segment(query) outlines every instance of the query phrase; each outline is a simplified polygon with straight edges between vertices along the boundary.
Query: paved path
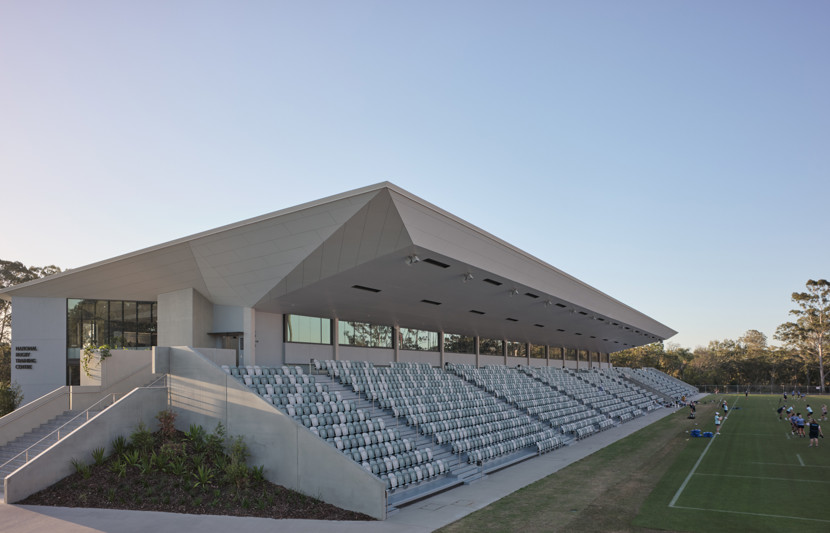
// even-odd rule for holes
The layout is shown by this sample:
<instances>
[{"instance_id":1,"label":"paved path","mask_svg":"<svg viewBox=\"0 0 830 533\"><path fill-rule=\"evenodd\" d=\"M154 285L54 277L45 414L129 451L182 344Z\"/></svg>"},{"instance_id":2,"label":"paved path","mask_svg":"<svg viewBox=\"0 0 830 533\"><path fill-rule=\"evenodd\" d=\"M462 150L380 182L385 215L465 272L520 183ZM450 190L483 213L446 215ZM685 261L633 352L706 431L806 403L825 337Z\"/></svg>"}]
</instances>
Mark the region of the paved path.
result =
<instances>
[{"instance_id":1,"label":"paved path","mask_svg":"<svg viewBox=\"0 0 830 533\"><path fill-rule=\"evenodd\" d=\"M28 533L33 532L88 533L92 532L123 533L180 533L184 531L197 531L201 533L259 533L277 530L283 533L345 532L364 533L396 532L407 533L426 533L453 522L527 485L545 477L574 462L674 412L674 409L660 409L624 424L594 435L575 444L526 461L490 475L469 485L461 486L410 505L394 513L384 522L344 522L301 520L278 520L255 518L76 508L10 505L0 504L0 532Z\"/></svg>"}]
</instances>

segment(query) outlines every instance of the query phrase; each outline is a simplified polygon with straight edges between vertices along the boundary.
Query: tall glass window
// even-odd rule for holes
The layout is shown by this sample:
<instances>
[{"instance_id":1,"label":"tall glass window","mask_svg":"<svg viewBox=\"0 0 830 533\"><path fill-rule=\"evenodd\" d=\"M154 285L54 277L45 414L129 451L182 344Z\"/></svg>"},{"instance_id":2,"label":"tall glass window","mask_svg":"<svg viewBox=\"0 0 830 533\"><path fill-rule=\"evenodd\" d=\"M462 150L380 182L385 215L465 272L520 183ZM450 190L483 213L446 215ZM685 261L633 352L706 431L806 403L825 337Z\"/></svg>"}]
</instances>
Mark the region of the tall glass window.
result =
<instances>
[{"instance_id":1,"label":"tall glass window","mask_svg":"<svg viewBox=\"0 0 830 533\"><path fill-rule=\"evenodd\" d=\"M331 344L331 320L327 318L321 318L296 315L285 315L285 336L286 342L300 343Z\"/></svg>"},{"instance_id":2,"label":"tall glass window","mask_svg":"<svg viewBox=\"0 0 830 533\"><path fill-rule=\"evenodd\" d=\"M143 302L112 300L67 299L67 385L76 385L80 384L79 363L83 348L88 345L98 346L105 345L120 349L147 349L157 344L157 304L153 302Z\"/></svg>"},{"instance_id":3,"label":"tall glass window","mask_svg":"<svg viewBox=\"0 0 830 533\"><path fill-rule=\"evenodd\" d=\"M545 359L545 345L534 345L532 344L530 348L530 358Z\"/></svg>"},{"instance_id":4,"label":"tall glass window","mask_svg":"<svg viewBox=\"0 0 830 533\"><path fill-rule=\"evenodd\" d=\"M399 330L399 348L405 350L438 351L438 334L437 332L401 327Z\"/></svg>"},{"instance_id":5,"label":"tall glass window","mask_svg":"<svg viewBox=\"0 0 830 533\"><path fill-rule=\"evenodd\" d=\"M471 336L459 335L461 334L444 333L444 352L449 353L471 354L475 354L475 338Z\"/></svg>"},{"instance_id":6,"label":"tall glass window","mask_svg":"<svg viewBox=\"0 0 830 533\"><path fill-rule=\"evenodd\" d=\"M353 346L379 348L392 348L392 334L393 328L390 326L372 324L360 322L341 321L339 324L339 344Z\"/></svg>"},{"instance_id":7,"label":"tall glass window","mask_svg":"<svg viewBox=\"0 0 830 533\"><path fill-rule=\"evenodd\" d=\"M514 341L507 341L507 352L508 356L515 357L527 357L527 344L522 342Z\"/></svg>"},{"instance_id":8,"label":"tall glass window","mask_svg":"<svg viewBox=\"0 0 830 533\"><path fill-rule=\"evenodd\" d=\"M558 346L550 346L548 347L549 351L549 359L553 360L555 359L562 360L563 358L562 352L562 348Z\"/></svg>"},{"instance_id":9,"label":"tall glass window","mask_svg":"<svg viewBox=\"0 0 830 533\"><path fill-rule=\"evenodd\" d=\"M504 352L504 341L500 339L493 339L479 338L479 354L484 355L503 356Z\"/></svg>"},{"instance_id":10,"label":"tall glass window","mask_svg":"<svg viewBox=\"0 0 830 533\"><path fill-rule=\"evenodd\" d=\"M576 361L577 359L577 350L572 348L565 348L564 350L565 356L565 360L572 361Z\"/></svg>"}]
</instances>

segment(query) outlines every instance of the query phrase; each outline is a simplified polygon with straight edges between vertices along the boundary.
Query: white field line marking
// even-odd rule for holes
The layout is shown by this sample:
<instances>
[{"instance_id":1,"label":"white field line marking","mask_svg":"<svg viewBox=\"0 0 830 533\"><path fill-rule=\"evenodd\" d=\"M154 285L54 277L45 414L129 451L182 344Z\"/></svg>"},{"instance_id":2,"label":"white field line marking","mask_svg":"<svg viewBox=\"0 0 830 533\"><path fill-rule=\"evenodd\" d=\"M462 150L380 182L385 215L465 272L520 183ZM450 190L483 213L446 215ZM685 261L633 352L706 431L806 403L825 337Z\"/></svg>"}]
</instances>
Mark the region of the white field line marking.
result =
<instances>
[{"instance_id":1,"label":"white field line marking","mask_svg":"<svg viewBox=\"0 0 830 533\"><path fill-rule=\"evenodd\" d=\"M792 467L797 466L792 464L777 463L755 462L751 462L750 464L768 465L773 466L779 466ZM830 468L830 466L816 465L814 465L810 467L813 468Z\"/></svg>"},{"instance_id":2,"label":"white field line marking","mask_svg":"<svg viewBox=\"0 0 830 533\"><path fill-rule=\"evenodd\" d=\"M796 516L775 515L771 514L756 513L735 511L715 509L708 509L692 507L676 506L674 508L709 512L717 512L735 514L765 517L779 518L795 520L802 520L826 523L830 523L830 520L811 518Z\"/></svg>"},{"instance_id":3,"label":"white field line marking","mask_svg":"<svg viewBox=\"0 0 830 533\"><path fill-rule=\"evenodd\" d=\"M805 465L802 458L801 458L800 454L796 454L796 456L798 459L801 466L804 467Z\"/></svg>"},{"instance_id":4,"label":"white field line marking","mask_svg":"<svg viewBox=\"0 0 830 533\"><path fill-rule=\"evenodd\" d=\"M697 473L698 476L721 477L753 479L763 480L790 481L814 483L830 484L830 481L784 478L757 476L732 475L726 474Z\"/></svg>"},{"instance_id":5,"label":"white field line marking","mask_svg":"<svg viewBox=\"0 0 830 533\"><path fill-rule=\"evenodd\" d=\"M674 507L677 501L700 464L714 441L716 437L714 435L711 440L704 449L699 458L675 494L670 502L669 507ZM728 419L728 415L721 421L721 428L725 423L726 419Z\"/></svg>"}]
</instances>

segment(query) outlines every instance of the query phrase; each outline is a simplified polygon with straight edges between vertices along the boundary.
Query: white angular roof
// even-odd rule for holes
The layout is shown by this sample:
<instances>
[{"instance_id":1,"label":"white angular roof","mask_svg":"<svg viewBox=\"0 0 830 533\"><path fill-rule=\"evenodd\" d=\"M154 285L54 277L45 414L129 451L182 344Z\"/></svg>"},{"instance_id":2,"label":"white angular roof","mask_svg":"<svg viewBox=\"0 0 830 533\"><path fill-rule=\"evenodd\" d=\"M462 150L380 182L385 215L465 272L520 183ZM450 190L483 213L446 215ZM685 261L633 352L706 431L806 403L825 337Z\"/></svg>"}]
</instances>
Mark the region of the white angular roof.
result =
<instances>
[{"instance_id":1,"label":"white angular roof","mask_svg":"<svg viewBox=\"0 0 830 533\"><path fill-rule=\"evenodd\" d=\"M250 307L269 312L324 316L528 342L611 352L668 338L677 332L552 266L388 182L370 186L225 226L0 291L0 297L20 296L139 300L153 301L162 293L193 287L216 304ZM417 255L418 262L406 259Z\"/></svg>"}]
</instances>

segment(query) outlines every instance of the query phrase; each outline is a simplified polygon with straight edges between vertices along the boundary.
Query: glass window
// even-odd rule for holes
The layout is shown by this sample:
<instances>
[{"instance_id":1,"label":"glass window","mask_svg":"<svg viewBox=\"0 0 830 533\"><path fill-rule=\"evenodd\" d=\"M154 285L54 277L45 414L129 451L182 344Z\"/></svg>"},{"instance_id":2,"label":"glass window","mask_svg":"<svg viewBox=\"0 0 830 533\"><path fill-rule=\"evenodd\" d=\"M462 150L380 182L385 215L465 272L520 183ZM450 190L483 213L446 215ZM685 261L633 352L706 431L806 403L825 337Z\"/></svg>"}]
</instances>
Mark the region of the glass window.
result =
<instances>
[{"instance_id":1,"label":"glass window","mask_svg":"<svg viewBox=\"0 0 830 533\"><path fill-rule=\"evenodd\" d=\"M532 358L545 359L545 345L531 345L530 350L530 357Z\"/></svg>"},{"instance_id":2,"label":"glass window","mask_svg":"<svg viewBox=\"0 0 830 533\"><path fill-rule=\"evenodd\" d=\"M444 333L444 352L449 353L475 354L475 338L471 336L459 335L461 334Z\"/></svg>"},{"instance_id":3,"label":"glass window","mask_svg":"<svg viewBox=\"0 0 830 533\"><path fill-rule=\"evenodd\" d=\"M325 344L331 344L331 320L327 318L321 318L296 315L286 315L285 322L285 336L286 342Z\"/></svg>"},{"instance_id":4,"label":"glass window","mask_svg":"<svg viewBox=\"0 0 830 533\"><path fill-rule=\"evenodd\" d=\"M486 355L503 356L504 352L504 342L500 339L491 339L479 338L479 354Z\"/></svg>"},{"instance_id":5,"label":"glass window","mask_svg":"<svg viewBox=\"0 0 830 533\"><path fill-rule=\"evenodd\" d=\"M67 355L68 359L80 359L80 354L83 343L83 317L82 300L78 299L67 299Z\"/></svg>"},{"instance_id":6,"label":"glass window","mask_svg":"<svg viewBox=\"0 0 830 533\"><path fill-rule=\"evenodd\" d=\"M589 359L588 357L589 355L587 350L580 350L578 351L579 355L579 361L587 362Z\"/></svg>"},{"instance_id":7,"label":"glass window","mask_svg":"<svg viewBox=\"0 0 830 533\"><path fill-rule=\"evenodd\" d=\"M578 360L577 359L577 350L572 348L566 348L564 349L565 355L565 360L574 361Z\"/></svg>"},{"instance_id":8,"label":"glass window","mask_svg":"<svg viewBox=\"0 0 830 533\"><path fill-rule=\"evenodd\" d=\"M399 328L399 348L405 350L438 351L438 334L437 332L407 328Z\"/></svg>"},{"instance_id":9,"label":"glass window","mask_svg":"<svg viewBox=\"0 0 830 533\"><path fill-rule=\"evenodd\" d=\"M67 299L67 384L77 385L79 381L78 373L79 361L83 347L89 345L99 346L106 344L116 348L148 348L157 345L157 311L155 302L138 302L80 299Z\"/></svg>"},{"instance_id":10,"label":"glass window","mask_svg":"<svg viewBox=\"0 0 830 533\"><path fill-rule=\"evenodd\" d=\"M360 322L341 321L339 324L339 344L344 345L379 348L392 348L392 326L378 325Z\"/></svg>"},{"instance_id":11,"label":"glass window","mask_svg":"<svg viewBox=\"0 0 830 533\"><path fill-rule=\"evenodd\" d=\"M559 360L563 359L562 352L562 348L558 346L549 346L549 359L559 359Z\"/></svg>"},{"instance_id":12,"label":"glass window","mask_svg":"<svg viewBox=\"0 0 830 533\"><path fill-rule=\"evenodd\" d=\"M522 342L514 341L507 341L507 352L508 356L515 357L527 357L527 344Z\"/></svg>"}]
</instances>

